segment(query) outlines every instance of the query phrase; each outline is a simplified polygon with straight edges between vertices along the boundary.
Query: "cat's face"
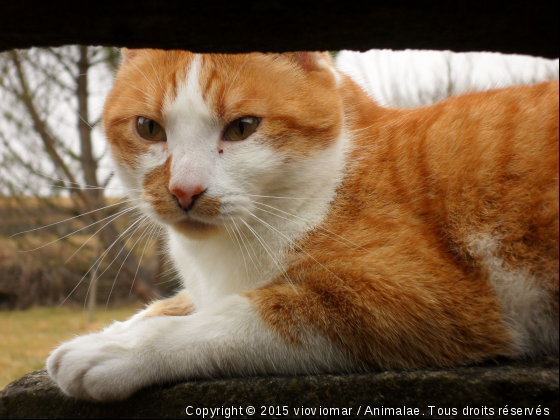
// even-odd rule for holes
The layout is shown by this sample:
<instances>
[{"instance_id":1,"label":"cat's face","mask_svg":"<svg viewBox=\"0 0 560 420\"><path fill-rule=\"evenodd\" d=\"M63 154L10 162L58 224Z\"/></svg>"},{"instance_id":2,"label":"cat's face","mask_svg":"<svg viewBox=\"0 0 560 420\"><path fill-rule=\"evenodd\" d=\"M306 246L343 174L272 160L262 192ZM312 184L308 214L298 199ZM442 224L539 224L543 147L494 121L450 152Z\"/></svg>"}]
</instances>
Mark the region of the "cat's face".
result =
<instances>
[{"instance_id":1,"label":"cat's face","mask_svg":"<svg viewBox=\"0 0 560 420\"><path fill-rule=\"evenodd\" d=\"M235 55L200 55L182 51L134 50L124 52L125 57L105 106L104 123L108 141L122 181L143 203L143 210L158 221L172 226L186 234L205 233L230 223L232 219L245 217L253 208L253 202L262 196L289 196L315 174L325 170L328 161L322 159L340 136L342 128L342 106L337 90L337 78L328 55L313 53L274 55L257 54Z\"/></svg>"}]
</instances>

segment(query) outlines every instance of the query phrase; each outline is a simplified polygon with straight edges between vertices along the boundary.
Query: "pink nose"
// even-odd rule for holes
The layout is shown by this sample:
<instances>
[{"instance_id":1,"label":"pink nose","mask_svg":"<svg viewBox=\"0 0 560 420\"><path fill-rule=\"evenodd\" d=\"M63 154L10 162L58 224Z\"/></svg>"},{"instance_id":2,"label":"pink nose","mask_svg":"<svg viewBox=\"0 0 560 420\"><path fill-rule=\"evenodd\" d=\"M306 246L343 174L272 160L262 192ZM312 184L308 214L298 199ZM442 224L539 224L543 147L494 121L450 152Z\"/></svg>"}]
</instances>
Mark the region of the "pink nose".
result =
<instances>
[{"instance_id":1,"label":"pink nose","mask_svg":"<svg viewBox=\"0 0 560 420\"><path fill-rule=\"evenodd\" d=\"M204 189L200 186L196 186L191 188L184 188L176 187L170 189L171 194L176 197L179 205L183 210L188 210L199 196L203 195Z\"/></svg>"}]
</instances>

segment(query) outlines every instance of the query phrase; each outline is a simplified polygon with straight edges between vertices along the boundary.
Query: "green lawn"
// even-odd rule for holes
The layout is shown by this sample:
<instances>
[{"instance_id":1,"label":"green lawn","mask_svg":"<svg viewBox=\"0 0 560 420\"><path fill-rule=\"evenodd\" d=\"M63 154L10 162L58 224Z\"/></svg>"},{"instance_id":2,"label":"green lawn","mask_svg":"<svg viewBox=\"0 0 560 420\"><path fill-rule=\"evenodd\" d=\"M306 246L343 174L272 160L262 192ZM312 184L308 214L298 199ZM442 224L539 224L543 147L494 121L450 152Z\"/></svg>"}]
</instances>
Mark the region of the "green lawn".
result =
<instances>
[{"instance_id":1,"label":"green lawn","mask_svg":"<svg viewBox=\"0 0 560 420\"><path fill-rule=\"evenodd\" d=\"M31 371L44 368L45 360L53 349L59 344L79 334L97 331L114 320L124 320L135 313L140 307L128 307L117 309L110 309L105 312L104 308L98 309L93 323L88 325L87 314L81 309L59 308L38 308L25 311L0 311L0 390L14 380Z\"/></svg>"}]
</instances>

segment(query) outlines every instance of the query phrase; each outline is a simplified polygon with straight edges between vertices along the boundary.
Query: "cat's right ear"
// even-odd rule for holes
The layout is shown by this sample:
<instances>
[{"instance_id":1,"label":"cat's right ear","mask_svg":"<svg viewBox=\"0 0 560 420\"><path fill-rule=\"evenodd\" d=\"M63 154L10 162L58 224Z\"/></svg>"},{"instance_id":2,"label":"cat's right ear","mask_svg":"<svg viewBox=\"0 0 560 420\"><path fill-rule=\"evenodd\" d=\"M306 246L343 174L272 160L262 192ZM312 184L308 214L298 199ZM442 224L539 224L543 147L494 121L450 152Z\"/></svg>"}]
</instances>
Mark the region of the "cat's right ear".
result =
<instances>
[{"instance_id":1,"label":"cat's right ear","mask_svg":"<svg viewBox=\"0 0 560 420\"><path fill-rule=\"evenodd\" d=\"M123 61L124 62L133 58L138 54L138 50L126 48L127 47L124 47L120 49L120 51Z\"/></svg>"}]
</instances>

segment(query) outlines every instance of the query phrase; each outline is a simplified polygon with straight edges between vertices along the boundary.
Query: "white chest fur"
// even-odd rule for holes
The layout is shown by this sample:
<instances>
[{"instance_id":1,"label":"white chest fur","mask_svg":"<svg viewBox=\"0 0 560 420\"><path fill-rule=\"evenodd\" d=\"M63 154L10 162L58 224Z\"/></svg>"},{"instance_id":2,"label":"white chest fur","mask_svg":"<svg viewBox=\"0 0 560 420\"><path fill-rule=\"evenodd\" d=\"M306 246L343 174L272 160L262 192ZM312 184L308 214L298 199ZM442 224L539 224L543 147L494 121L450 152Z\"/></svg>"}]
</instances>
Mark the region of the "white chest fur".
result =
<instances>
[{"instance_id":1,"label":"white chest fur","mask_svg":"<svg viewBox=\"0 0 560 420\"><path fill-rule=\"evenodd\" d=\"M295 241L317 226L327 215L343 177L345 157L348 144L346 137L341 136L334 146L301 163L299 170L293 170L298 179L285 179L284 185L279 185L272 191L251 197L258 208L243 218L233 221L225 231L203 240L190 239L168 227L169 252L184 285L191 295L198 310L212 306L224 297L262 286L281 275L287 283L292 281L284 272L288 263L287 251L294 246Z\"/></svg>"}]
</instances>

